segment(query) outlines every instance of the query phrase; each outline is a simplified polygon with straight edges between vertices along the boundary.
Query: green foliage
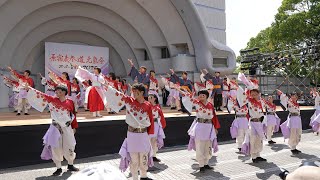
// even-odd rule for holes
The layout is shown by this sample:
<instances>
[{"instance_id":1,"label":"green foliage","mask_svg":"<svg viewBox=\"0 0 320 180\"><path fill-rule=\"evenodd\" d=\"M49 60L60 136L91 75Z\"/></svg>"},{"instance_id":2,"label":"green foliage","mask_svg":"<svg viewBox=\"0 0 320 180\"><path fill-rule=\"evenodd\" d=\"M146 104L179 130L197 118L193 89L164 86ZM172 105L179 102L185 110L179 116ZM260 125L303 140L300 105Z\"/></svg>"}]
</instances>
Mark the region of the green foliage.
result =
<instances>
[{"instance_id":1,"label":"green foliage","mask_svg":"<svg viewBox=\"0 0 320 180\"><path fill-rule=\"evenodd\" d=\"M264 53L281 51L309 46L315 43L320 43L320 0L283 0L282 5L278 8L278 12L275 16L275 20L270 27L260 31L256 37L252 37L247 44L246 50L257 47L260 48L260 52ZM294 68L301 65L299 58L293 58L293 62L289 66L285 67L288 72L292 72L289 70L298 69L293 72L293 76L294 75L302 77L308 76L311 77L314 82L315 79L314 74L310 75L310 71L315 71L312 67L315 65L313 60L308 61L303 68ZM317 74L318 82L320 82L320 73L316 72Z\"/></svg>"}]
</instances>

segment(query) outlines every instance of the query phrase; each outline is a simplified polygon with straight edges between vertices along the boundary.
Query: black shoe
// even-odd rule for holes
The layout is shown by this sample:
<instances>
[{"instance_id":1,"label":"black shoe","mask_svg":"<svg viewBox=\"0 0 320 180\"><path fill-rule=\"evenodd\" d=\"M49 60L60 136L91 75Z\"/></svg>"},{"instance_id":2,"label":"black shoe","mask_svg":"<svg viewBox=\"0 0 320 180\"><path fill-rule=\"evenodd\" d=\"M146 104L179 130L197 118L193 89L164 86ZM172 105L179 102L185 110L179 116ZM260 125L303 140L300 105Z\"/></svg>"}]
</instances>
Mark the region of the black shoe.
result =
<instances>
[{"instance_id":1,"label":"black shoe","mask_svg":"<svg viewBox=\"0 0 320 180\"><path fill-rule=\"evenodd\" d=\"M269 143L267 144L274 144L277 143L272 140L271 140L267 142Z\"/></svg>"},{"instance_id":2,"label":"black shoe","mask_svg":"<svg viewBox=\"0 0 320 180\"><path fill-rule=\"evenodd\" d=\"M68 169L67 167L68 171L78 171L80 170L73 165L68 165Z\"/></svg>"},{"instance_id":3,"label":"black shoe","mask_svg":"<svg viewBox=\"0 0 320 180\"><path fill-rule=\"evenodd\" d=\"M25 115L29 115L31 114L25 113L23 114Z\"/></svg>"},{"instance_id":4,"label":"black shoe","mask_svg":"<svg viewBox=\"0 0 320 180\"><path fill-rule=\"evenodd\" d=\"M287 176L289 173L286 169L284 169L280 168L281 173L279 173L279 177L283 180L285 180Z\"/></svg>"},{"instance_id":5,"label":"black shoe","mask_svg":"<svg viewBox=\"0 0 320 180\"><path fill-rule=\"evenodd\" d=\"M258 157L256 158L257 160L262 162L267 161L266 159L261 157Z\"/></svg>"},{"instance_id":6,"label":"black shoe","mask_svg":"<svg viewBox=\"0 0 320 180\"><path fill-rule=\"evenodd\" d=\"M14 110L15 113L19 111L15 110Z\"/></svg>"},{"instance_id":7,"label":"black shoe","mask_svg":"<svg viewBox=\"0 0 320 180\"><path fill-rule=\"evenodd\" d=\"M302 152L296 149L292 150L291 149L292 154L298 154Z\"/></svg>"},{"instance_id":8,"label":"black shoe","mask_svg":"<svg viewBox=\"0 0 320 180\"><path fill-rule=\"evenodd\" d=\"M161 160L156 157L153 157L153 161L156 162L161 162Z\"/></svg>"},{"instance_id":9,"label":"black shoe","mask_svg":"<svg viewBox=\"0 0 320 180\"><path fill-rule=\"evenodd\" d=\"M175 107L171 107L171 111L172 110L178 109Z\"/></svg>"},{"instance_id":10,"label":"black shoe","mask_svg":"<svg viewBox=\"0 0 320 180\"><path fill-rule=\"evenodd\" d=\"M15 115L19 116L22 114L18 113Z\"/></svg>"},{"instance_id":11,"label":"black shoe","mask_svg":"<svg viewBox=\"0 0 320 180\"><path fill-rule=\"evenodd\" d=\"M241 148L238 148L239 152L241 152Z\"/></svg>"},{"instance_id":12,"label":"black shoe","mask_svg":"<svg viewBox=\"0 0 320 180\"><path fill-rule=\"evenodd\" d=\"M85 112L86 110L86 112L90 110L86 109Z\"/></svg>"},{"instance_id":13,"label":"black shoe","mask_svg":"<svg viewBox=\"0 0 320 180\"><path fill-rule=\"evenodd\" d=\"M154 180L152 179L147 177L145 178L140 178L140 180Z\"/></svg>"},{"instance_id":14,"label":"black shoe","mask_svg":"<svg viewBox=\"0 0 320 180\"><path fill-rule=\"evenodd\" d=\"M222 111L219 107L217 110L218 111Z\"/></svg>"},{"instance_id":15,"label":"black shoe","mask_svg":"<svg viewBox=\"0 0 320 180\"><path fill-rule=\"evenodd\" d=\"M214 168L208 165L205 165L204 168L210 170Z\"/></svg>"},{"instance_id":16,"label":"black shoe","mask_svg":"<svg viewBox=\"0 0 320 180\"><path fill-rule=\"evenodd\" d=\"M62 173L62 169L60 168L56 170L52 175L54 176L58 176Z\"/></svg>"},{"instance_id":17,"label":"black shoe","mask_svg":"<svg viewBox=\"0 0 320 180\"><path fill-rule=\"evenodd\" d=\"M177 110L180 111L182 111L182 109Z\"/></svg>"},{"instance_id":18,"label":"black shoe","mask_svg":"<svg viewBox=\"0 0 320 180\"><path fill-rule=\"evenodd\" d=\"M254 163L258 163L259 161L257 158L256 159L252 159L253 164Z\"/></svg>"},{"instance_id":19,"label":"black shoe","mask_svg":"<svg viewBox=\"0 0 320 180\"><path fill-rule=\"evenodd\" d=\"M201 173L205 172L205 167L200 167L200 172L203 172Z\"/></svg>"}]
</instances>

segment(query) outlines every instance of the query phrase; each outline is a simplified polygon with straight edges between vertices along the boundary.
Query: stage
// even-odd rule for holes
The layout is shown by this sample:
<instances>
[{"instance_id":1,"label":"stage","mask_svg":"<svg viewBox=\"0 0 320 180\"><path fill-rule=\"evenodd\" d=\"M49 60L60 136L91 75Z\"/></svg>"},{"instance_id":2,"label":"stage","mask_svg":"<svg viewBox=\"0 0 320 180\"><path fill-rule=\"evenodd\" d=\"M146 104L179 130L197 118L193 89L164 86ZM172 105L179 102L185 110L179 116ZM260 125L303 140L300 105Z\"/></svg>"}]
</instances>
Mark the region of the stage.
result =
<instances>
[{"instance_id":1,"label":"stage","mask_svg":"<svg viewBox=\"0 0 320 180\"><path fill-rule=\"evenodd\" d=\"M44 162L40 157L42 149L42 138L51 123L50 113L46 112L40 113L32 109L29 116L24 115L18 116L12 112L0 112L0 136L1 142L0 155L1 153L0 169L5 168L34 164ZM78 114L79 129L76 134L77 144L76 148L77 158L82 158L107 154L117 153L126 135L127 130L127 126L124 121L125 117L125 110L115 115L110 115L106 112L102 112L103 118L93 118L91 112L84 112L81 108ZM168 108L163 108L164 113L167 123L167 127L165 130L166 137L165 142L165 147L170 147L180 145L186 145L189 140L187 132L194 118L195 112L190 116ZM217 113L221 126L218 136L218 142L231 140L229 129L234 118L234 114L229 114L226 112L219 112ZM313 107L301 107L301 112L303 129L309 129L309 124L310 118L314 112ZM282 122L286 120L288 113L283 111L279 106L277 115L282 119Z\"/></svg>"}]
</instances>

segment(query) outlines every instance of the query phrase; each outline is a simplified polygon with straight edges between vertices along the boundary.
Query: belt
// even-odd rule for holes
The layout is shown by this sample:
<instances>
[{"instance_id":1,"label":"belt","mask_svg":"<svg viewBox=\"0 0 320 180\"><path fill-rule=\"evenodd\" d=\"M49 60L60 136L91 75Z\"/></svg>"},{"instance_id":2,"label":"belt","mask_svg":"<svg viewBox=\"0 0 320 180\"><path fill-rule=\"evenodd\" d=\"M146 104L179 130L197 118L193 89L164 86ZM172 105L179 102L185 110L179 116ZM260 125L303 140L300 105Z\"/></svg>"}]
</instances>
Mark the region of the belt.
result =
<instances>
[{"instance_id":1,"label":"belt","mask_svg":"<svg viewBox=\"0 0 320 180\"><path fill-rule=\"evenodd\" d=\"M291 113L288 115L293 116L300 116L300 114L298 113Z\"/></svg>"},{"instance_id":2,"label":"belt","mask_svg":"<svg viewBox=\"0 0 320 180\"><path fill-rule=\"evenodd\" d=\"M215 85L212 87L217 88L221 88L221 85Z\"/></svg>"},{"instance_id":3,"label":"belt","mask_svg":"<svg viewBox=\"0 0 320 180\"><path fill-rule=\"evenodd\" d=\"M238 90L236 89L229 89L232 90Z\"/></svg>"},{"instance_id":4,"label":"belt","mask_svg":"<svg viewBox=\"0 0 320 180\"><path fill-rule=\"evenodd\" d=\"M249 120L252 122L262 122L263 118L264 117L259 117L261 118L253 118Z\"/></svg>"},{"instance_id":5,"label":"belt","mask_svg":"<svg viewBox=\"0 0 320 180\"><path fill-rule=\"evenodd\" d=\"M211 119L197 118L197 122L202 123L206 123L211 124L212 122L212 120Z\"/></svg>"},{"instance_id":6,"label":"belt","mask_svg":"<svg viewBox=\"0 0 320 180\"><path fill-rule=\"evenodd\" d=\"M275 115L275 112L269 112L265 113L268 115Z\"/></svg>"},{"instance_id":7,"label":"belt","mask_svg":"<svg viewBox=\"0 0 320 180\"><path fill-rule=\"evenodd\" d=\"M147 128L136 128L129 126L128 127L128 131L134 133L143 133L147 132Z\"/></svg>"},{"instance_id":8,"label":"belt","mask_svg":"<svg viewBox=\"0 0 320 180\"><path fill-rule=\"evenodd\" d=\"M237 118L244 117L248 116L245 114L241 114L237 115L237 113L235 117Z\"/></svg>"}]
</instances>

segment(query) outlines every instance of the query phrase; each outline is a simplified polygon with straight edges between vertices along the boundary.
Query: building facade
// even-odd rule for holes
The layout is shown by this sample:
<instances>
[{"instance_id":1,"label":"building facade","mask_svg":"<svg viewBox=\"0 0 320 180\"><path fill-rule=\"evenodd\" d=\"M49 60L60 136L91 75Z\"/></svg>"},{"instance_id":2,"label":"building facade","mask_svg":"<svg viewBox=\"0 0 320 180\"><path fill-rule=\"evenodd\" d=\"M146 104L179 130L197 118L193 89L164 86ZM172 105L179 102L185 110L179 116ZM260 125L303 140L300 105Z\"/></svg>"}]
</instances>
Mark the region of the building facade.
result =
<instances>
[{"instance_id":1,"label":"building facade","mask_svg":"<svg viewBox=\"0 0 320 180\"><path fill-rule=\"evenodd\" d=\"M44 43L49 42L69 43L108 47L110 51L110 60L111 69L119 76L125 77L130 69L127 59L132 59L137 67L143 65L150 69L154 69L157 73L164 74L171 68L177 71L188 71L192 74L206 67L210 72L219 71L225 74L232 73L236 65L234 52L226 44L226 27L225 0L0 0L0 66L10 66L21 71L29 68L33 74L44 73L44 58L45 54ZM5 88L2 83L0 96L3 97Z\"/></svg>"}]
</instances>

